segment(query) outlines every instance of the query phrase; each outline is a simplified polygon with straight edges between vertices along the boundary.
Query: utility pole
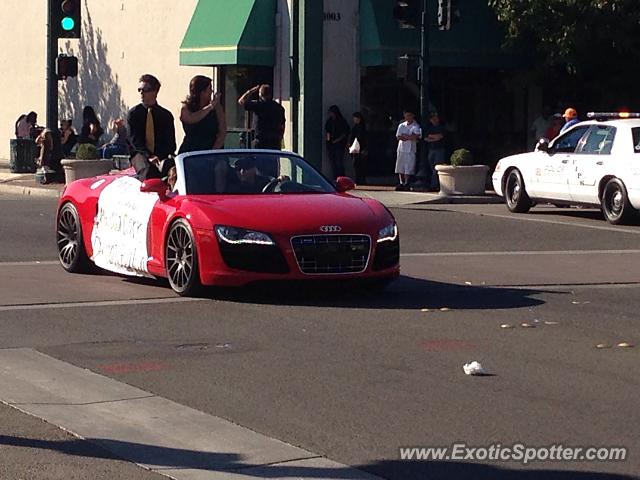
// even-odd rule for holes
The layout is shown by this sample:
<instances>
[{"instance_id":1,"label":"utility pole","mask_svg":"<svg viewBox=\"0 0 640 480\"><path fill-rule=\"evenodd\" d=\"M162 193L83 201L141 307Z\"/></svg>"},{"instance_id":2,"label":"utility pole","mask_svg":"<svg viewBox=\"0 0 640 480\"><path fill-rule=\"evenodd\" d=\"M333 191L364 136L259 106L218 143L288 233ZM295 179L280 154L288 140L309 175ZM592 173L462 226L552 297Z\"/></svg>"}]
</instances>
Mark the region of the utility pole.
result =
<instances>
[{"instance_id":1,"label":"utility pole","mask_svg":"<svg viewBox=\"0 0 640 480\"><path fill-rule=\"evenodd\" d=\"M58 40L54 24L56 17L54 12L55 0L48 0L48 7L47 40L46 71L46 127L53 132L57 131L58 115L58 80L56 72L56 63Z\"/></svg>"},{"instance_id":2,"label":"utility pole","mask_svg":"<svg viewBox=\"0 0 640 480\"><path fill-rule=\"evenodd\" d=\"M421 43L419 63L420 101L420 120L423 131L428 120L429 100L429 94L428 90L429 84L429 29L428 0L422 0L420 30L421 28ZM420 142L418 168L416 174L418 178L426 180L429 168L427 164L427 150L424 142Z\"/></svg>"}]
</instances>

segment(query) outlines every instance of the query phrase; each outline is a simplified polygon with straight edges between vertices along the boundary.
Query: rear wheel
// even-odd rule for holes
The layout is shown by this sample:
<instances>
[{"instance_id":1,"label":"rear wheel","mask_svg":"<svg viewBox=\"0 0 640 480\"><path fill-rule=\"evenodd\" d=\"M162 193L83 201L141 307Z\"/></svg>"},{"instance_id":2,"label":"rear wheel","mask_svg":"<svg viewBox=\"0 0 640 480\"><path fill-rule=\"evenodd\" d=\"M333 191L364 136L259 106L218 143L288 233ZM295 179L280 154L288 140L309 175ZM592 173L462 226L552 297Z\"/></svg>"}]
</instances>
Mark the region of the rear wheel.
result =
<instances>
[{"instance_id":1,"label":"rear wheel","mask_svg":"<svg viewBox=\"0 0 640 480\"><path fill-rule=\"evenodd\" d=\"M507 207L511 212L518 213L525 213L529 211L532 205L531 201L525 189L524 182L520 173L519 170L512 170L508 175L505 186L505 198Z\"/></svg>"},{"instance_id":2,"label":"rear wheel","mask_svg":"<svg viewBox=\"0 0 640 480\"><path fill-rule=\"evenodd\" d=\"M192 296L198 293L201 288L198 265L197 251L194 236L188 223L184 219L179 219L172 225L167 238L165 253L165 262L168 280L173 290L181 296Z\"/></svg>"},{"instance_id":3,"label":"rear wheel","mask_svg":"<svg viewBox=\"0 0 640 480\"><path fill-rule=\"evenodd\" d=\"M607 182L604 188L601 201L602 211L606 220L612 224L616 225L621 224L628 223L637 212L633 208L629 202L626 188L623 182L617 178L613 178Z\"/></svg>"},{"instance_id":4,"label":"rear wheel","mask_svg":"<svg viewBox=\"0 0 640 480\"><path fill-rule=\"evenodd\" d=\"M64 269L69 272L76 273L90 272L91 264L84 247L82 231L79 215L76 209L72 203L66 203L60 210L58 215L57 222L56 237L59 261Z\"/></svg>"}]
</instances>

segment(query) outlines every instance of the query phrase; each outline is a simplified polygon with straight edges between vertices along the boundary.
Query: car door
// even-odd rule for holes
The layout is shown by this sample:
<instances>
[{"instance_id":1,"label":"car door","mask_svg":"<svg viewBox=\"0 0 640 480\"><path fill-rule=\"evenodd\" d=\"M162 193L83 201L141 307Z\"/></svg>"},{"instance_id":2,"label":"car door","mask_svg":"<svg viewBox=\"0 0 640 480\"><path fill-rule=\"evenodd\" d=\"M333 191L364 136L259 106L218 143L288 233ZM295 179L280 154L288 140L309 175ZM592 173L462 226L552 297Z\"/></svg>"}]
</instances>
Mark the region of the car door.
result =
<instances>
[{"instance_id":1,"label":"car door","mask_svg":"<svg viewBox=\"0 0 640 480\"><path fill-rule=\"evenodd\" d=\"M572 202L599 204L597 183L611 159L611 153L616 134L616 128L608 125L593 125L581 139L572 160L572 167L568 173L569 185Z\"/></svg>"},{"instance_id":2,"label":"car door","mask_svg":"<svg viewBox=\"0 0 640 480\"><path fill-rule=\"evenodd\" d=\"M543 160L539 177L539 196L551 200L571 200L568 181L570 169L573 167L572 162L578 145L590 128L590 125L580 125L571 129L554 140L549 148L548 154Z\"/></svg>"}]
</instances>

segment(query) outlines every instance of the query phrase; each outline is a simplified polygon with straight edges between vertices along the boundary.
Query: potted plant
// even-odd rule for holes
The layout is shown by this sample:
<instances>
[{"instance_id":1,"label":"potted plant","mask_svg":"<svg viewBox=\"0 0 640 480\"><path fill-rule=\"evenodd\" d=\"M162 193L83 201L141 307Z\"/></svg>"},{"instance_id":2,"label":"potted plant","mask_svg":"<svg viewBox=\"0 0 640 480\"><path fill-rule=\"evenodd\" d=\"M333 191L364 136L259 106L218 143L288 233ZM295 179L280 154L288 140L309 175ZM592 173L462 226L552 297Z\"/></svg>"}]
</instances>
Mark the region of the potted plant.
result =
<instances>
[{"instance_id":1,"label":"potted plant","mask_svg":"<svg viewBox=\"0 0 640 480\"><path fill-rule=\"evenodd\" d=\"M467 149L462 148L454 151L450 158L450 165L436 165L435 169L438 173L441 195L477 195L484 194L485 190L487 174L489 170L489 166L474 164L473 154Z\"/></svg>"},{"instance_id":2,"label":"potted plant","mask_svg":"<svg viewBox=\"0 0 640 480\"><path fill-rule=\"evenodd\" d=\"M93 144L85 143L78 146L75 159L64 159L60 162L64 169L65 175L65 182L68 184L78 179L85 178L89 178L108 173L113 168L113 164L111 160L106 160L100 159L96 148Z\"/></svg>"}]
</instances>

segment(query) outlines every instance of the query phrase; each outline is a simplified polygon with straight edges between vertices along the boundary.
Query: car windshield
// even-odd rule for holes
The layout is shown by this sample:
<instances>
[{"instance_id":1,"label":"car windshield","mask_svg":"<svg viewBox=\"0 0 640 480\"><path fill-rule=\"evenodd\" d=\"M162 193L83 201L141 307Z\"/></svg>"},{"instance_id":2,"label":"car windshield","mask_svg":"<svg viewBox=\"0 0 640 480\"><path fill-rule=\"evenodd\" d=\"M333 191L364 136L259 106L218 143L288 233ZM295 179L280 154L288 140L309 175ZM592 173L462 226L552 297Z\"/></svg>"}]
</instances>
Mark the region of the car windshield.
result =
<instances>
[{"instance_id":1,"label":"car windshield","mask_svg":"<svg viewBox=\"0 0 640 480\"><path fill-rule=\"evenodd\" d=\"M315 193L335 193L335 188L317 171L301 158L292 154L261 152L230 152L200 153L183 157L184 180L187 194L194 195L226 194Z\"/></svg>"}]
</instances>

